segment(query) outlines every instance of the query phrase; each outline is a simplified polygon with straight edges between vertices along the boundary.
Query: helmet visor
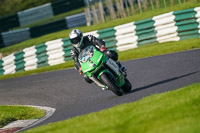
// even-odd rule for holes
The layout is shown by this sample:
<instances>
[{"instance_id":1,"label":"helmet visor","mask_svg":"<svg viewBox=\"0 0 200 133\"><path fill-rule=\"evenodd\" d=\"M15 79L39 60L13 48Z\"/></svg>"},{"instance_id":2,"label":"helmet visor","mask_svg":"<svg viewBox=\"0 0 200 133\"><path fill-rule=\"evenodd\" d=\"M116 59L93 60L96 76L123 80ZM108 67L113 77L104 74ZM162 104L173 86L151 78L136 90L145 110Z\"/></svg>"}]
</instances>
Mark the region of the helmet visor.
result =
<instances>
[{"instance_id":1,"label":"helmet visor","mask_svg":"<svg viewBox=\"0 0 200 133\"><path fill-rule=\"evenodd\" d=\"M77 44L74 44L74 46L80 48L82 44L83 40L83 36Z\"/></svg>"},{"instance_id":2,"label":"helmet visor","mask_svg":"<svg viewBox=\"0 0 200 133\"><path fill-rule=\"evenodd\" d=\"M79 37L76 37L72 39L70 39L71 43L76 45L77 44L80 42L81 38L82 37L77 36Z\"/></svg>"}]
</instances>

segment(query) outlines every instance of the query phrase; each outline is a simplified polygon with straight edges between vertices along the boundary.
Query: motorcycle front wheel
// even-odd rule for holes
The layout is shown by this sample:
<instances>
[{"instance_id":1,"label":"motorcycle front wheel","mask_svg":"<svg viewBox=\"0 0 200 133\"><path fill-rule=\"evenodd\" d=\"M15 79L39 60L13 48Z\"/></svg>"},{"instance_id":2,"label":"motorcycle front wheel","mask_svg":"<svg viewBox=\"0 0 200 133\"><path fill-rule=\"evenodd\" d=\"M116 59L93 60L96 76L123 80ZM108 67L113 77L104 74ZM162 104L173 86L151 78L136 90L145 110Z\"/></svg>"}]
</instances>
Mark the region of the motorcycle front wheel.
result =
<instances>
[{"instance_id":1,"label":"motorcycle front wheel","mask_svg":"<svg viewBox=\"0 0 200 133\"><path fill-rule=\"evenodd\" d=\"M120 90L120 88L113 83L113 82L109 77L107 73L103 73L100 77L101 81L114 93L118 96L122 96L123 94Z\"/></svg>"},{"instance_id":2,"label":"motorcycle front wheel","mask_svg":"<svg viewBox=\"0 0 200 133\"><path fill-rule=\"evenodd\" d=\"M132 87L132 86L129 80L126 78L125 80L125 84L121 87L124 93L129 93L131 91Z\"/></svg>"}]
</instances>

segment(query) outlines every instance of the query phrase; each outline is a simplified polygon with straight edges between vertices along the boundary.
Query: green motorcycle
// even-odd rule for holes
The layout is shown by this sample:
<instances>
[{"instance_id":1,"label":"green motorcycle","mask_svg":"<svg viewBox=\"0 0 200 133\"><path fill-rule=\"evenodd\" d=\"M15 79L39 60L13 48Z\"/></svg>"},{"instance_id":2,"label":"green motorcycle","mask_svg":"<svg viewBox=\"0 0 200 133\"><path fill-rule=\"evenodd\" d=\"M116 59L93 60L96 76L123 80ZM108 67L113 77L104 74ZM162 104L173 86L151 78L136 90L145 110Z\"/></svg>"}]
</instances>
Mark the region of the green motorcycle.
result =
<instances>
[{"instance_id":1,"label":"green motorcycle","mask_svg":"<svg viewBox=\"0 0 200 133\"><path fill-rule=\"evenodd\" d=\"M78 59L82 69L83 73L85 74L93 81L104 90L110 90L114 93L119 96L121 96L125 93L127 93L131 91L132 86L128 79L126 77L120 70L118 64L117 66L116 62L106 56L96 48L93 46L89 46L84 49L83 49L79 55Z\"/></svg>"}]
</instances>

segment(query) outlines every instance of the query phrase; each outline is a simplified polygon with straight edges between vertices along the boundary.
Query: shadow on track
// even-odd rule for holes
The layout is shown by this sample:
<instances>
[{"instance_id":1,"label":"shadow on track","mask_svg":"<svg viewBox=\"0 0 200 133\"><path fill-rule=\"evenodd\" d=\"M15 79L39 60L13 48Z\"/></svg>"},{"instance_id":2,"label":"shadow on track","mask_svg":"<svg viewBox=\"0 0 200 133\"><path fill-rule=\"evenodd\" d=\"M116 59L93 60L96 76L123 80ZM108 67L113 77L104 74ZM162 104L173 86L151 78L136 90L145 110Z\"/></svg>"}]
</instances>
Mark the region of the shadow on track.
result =
<instances>
[{"instance_id":1,"label":"shadow on track","mask_svg":"<svg viewBox=\"0 0 200 133\"><path fill-rule=\"evenodd\" d=\"M161 81L154 83L149 85L134 89L129 93L128 94L136 92L142 90L150 88L154 86L155 86L166 83L176 80L182 78L195 74L200 72L198 71L190 73L180 76L176 77Z\"/></svg>"}]
</instances>

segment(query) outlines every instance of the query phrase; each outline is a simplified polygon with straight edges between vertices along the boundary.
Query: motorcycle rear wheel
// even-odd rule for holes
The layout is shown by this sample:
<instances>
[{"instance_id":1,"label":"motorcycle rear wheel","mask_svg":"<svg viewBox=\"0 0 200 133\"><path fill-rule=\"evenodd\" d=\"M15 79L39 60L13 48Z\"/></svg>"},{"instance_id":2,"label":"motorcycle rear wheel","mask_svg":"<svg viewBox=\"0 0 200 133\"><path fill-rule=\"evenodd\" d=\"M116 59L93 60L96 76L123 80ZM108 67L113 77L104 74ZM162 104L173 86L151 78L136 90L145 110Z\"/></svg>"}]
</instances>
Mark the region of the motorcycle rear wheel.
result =
<instances>
[{"instance_id":1,"label":"motorcycle rear wheel","mask_svg":"<svg viewBox=\"0 0 200 133\"><path fill-rule=\"evenodd\" d=\"M123 94L120 90L120 88L113 83L113 82L109 77L107 73L103 73L100 77L100 78L109 89L118 96L122 96Z\"/></svg>"}]
</instances>

